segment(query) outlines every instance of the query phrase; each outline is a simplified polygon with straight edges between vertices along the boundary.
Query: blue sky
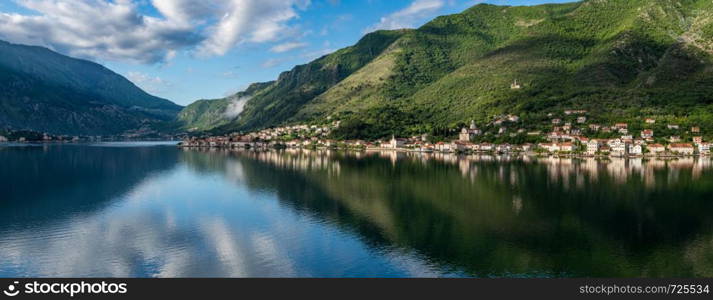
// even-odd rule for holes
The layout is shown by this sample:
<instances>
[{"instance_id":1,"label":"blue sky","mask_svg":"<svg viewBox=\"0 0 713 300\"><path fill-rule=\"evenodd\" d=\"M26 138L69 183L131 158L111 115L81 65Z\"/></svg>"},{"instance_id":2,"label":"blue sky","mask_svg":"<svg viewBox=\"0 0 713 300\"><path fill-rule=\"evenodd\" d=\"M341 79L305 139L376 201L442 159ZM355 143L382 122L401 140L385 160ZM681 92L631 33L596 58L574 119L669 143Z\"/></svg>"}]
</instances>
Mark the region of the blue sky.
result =
<instances>
[{"instance_id":1,"label":"blue sky","mask_svg":"<svg viewBox=\"0 0 713 300\"><path fill-rule=\"evenodd\" d=\"M40 45L68 55L96 61L125 76L150 93L186 105L198 99L219 98L246 88L251 83L276 79L279 73L333 51L354 44L366 33L378 29L414 28L439 15L457 13L482 1L468 0L12 0L2 0L0 4L0 39L16 43ZM565 0L493 0L484 2L505 5L528 5L571 1Z\"/></svg>"}]
</instances>

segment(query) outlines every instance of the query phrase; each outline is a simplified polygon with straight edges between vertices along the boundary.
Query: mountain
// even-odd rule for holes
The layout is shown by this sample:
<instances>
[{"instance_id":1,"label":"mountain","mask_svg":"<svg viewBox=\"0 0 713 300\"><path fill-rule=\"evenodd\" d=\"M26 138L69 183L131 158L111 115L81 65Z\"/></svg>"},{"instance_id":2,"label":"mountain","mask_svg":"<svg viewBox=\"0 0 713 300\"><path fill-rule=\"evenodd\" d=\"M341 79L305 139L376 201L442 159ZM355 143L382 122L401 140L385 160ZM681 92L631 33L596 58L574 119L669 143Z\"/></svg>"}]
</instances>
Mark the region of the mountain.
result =
<instances>
[{"instance_id":1,"label":"mountain","mask_svg":"<svg viewBox=\"0 0 713 300\"><path fill-rule=\"evenodd\" d=\"M217 99L210 99L198 100L187 106L179 113L177 119L180 125L187 131L205 131L228 124L235 120L243 110L245 104L252 96L265 89L273 85L275 81L262 83L255 83L251 85L245 90L225 98Z\"/></svg>"},{"instance_id":2,"label":"mountain","mask_svg":"<svg viewBox=\"0 0 713 300\"><path fill-rule=\"evenodd\" d=\"M126 131L159 126L163 123L172 121L182 107L171 102L148 94L123 77L100 65L89 61L77 59L62 55L41 47L18 45L0 41L0 112L0 128L20 130L33 130L57 134L88 134L95 135L118 134Z\"/></svg>"},{"instance_id":3,"label":"mountain","mask_svg":"<svg viewBox=\"0 0 713 300\"><path fill-rule=\"evenodd\" d=\"M570 109L587 110L590 123L608 124L613 122L639 120L631 129L637 130L645 117L656 117L659 127L669 123L713 129L713 2L706 0L590 0L573 3L515 7L480 4L458 14L439 17L415 30L381 31L368 35L357 44L282 74L272 86L256 94L246 103L244 111L233 121L213 129L219 131L251 130L291 123L325 123L331 120L342 120L342 126L334 133L337 138L379 138L395 134L404 136L430 132L435 135L453 135L453 130L473 120L496 138L501 126L523 139L525 131L552 130L551 118L568 118L562 111ZM520 116L518 124L495 125L493 121L509 113ZM703 132L712 138L713 132Z\"/></svg>"}]
</instances>

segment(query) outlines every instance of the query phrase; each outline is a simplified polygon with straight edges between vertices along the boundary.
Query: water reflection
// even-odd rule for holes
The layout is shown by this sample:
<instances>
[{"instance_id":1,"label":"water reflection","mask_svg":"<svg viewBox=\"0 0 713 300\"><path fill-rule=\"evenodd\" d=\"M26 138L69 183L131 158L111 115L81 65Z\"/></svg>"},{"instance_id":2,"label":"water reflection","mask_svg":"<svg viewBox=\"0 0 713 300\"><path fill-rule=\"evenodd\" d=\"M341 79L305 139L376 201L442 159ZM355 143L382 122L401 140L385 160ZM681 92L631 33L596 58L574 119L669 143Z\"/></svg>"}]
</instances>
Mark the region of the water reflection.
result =
<instances>
[{"instance_id":1,"label":"water reflection","mask_svg":"<svg viewBox=\"0 0 713 300\"><path fill-rule=\"evenodd\" d=\"M713 276L712 177L711 160L694 158L670 160L613 159L609 160L373 152L351 153L297 150L265 152L205 150L179 150L173 147L112 147L70 146L29 149L0 148L2 200L0 239L0 276L149 276L172 277L199 276L221 277L280 276L426 276L606 276Z\"/></svg>"},{"instance_id":2,"label":"water reflection","mask_svg":"<svg viewBox=\"0 0 713 300\"><path fill-rule=\"evenodd\" d=\"M282 200L298 209L317 213L320 217L355 231L372 245L393 245L414 250L439 264L458 267L475 276L699 276L712 274L710 258L703 249L711 248L712 177L710 160L692 158L668 160L616 159L605 160L495 156L465 156L390 152L360 153L343 153L294 150L283 152L240 152L219 154L243 161L245 178L255 189L275 189Z\"/></svg>"}]
</instances>

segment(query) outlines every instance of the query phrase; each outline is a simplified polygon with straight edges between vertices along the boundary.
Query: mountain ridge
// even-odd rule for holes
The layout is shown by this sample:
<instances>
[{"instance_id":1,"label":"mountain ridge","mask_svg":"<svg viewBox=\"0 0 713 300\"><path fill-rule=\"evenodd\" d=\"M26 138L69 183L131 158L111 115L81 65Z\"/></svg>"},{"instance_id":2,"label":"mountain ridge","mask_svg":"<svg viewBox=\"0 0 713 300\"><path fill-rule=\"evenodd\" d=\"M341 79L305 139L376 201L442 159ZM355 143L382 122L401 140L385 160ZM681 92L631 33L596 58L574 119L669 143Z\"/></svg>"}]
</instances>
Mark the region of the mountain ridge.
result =
<instances>
[{"instance_id":1,"label":"mountain ridge","mask_svg":"<svg viewBox=\"0 0 713 300\"><path fill-rule=\"evenodd\" d=\"M171 122L182 107L164 99L150 95L122 76L97 63L63 55L42 47L21 45L0 41L0 83L4 88L0 93L0 127L17 130L32 130L58 134L88 134L109 135L144 129L163 123Z\"/></svg>"}]
</instances>

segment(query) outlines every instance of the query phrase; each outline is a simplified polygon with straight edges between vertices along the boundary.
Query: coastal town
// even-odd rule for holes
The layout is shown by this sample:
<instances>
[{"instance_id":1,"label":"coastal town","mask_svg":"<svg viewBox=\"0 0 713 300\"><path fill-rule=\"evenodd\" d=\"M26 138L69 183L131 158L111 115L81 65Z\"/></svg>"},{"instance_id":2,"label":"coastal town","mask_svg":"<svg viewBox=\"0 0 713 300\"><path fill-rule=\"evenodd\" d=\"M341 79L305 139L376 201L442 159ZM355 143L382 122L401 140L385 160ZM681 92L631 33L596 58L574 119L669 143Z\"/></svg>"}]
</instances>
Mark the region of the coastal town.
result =
<instances>
[{"instance_id":1,"label":"coastal town","mask_svg":"<svg viewBox=\"0 0 713 300\"><path fill-rule=\"evenodd\" d=\"M458 153L462 154L479 153L507 154L516 153L539 155L636 157L647 156L709 156L711 143L704 140L700 126L685 127L675 124L657 124L656 118L648 118L638 121L643 124L618 123L610 124L590 123L587 110L564 110L561 118L550 114L552 118L549 132L514 129L512 125L520 123L522 119L515 115L497 116L488 124L489 128L495 128L496 135L523 136L533 137L541 142L516 144L507 143L477 142L481 137L490 134L479 128L474 121L460 129L452 140L432 142L427 134L408 137L391 136L390 138L371 141L363 140L338 140L330 139L330 133L340 125L339 120L326 125L296 125L272 128L243 134L237 133L221 136L195 137L186 138L179 146L189 148L198 148L273 149L297 148L314 149L318 148L364 150ZM660 136L654 129L658 126L671 135ZM593 136L607 136L607 138L598 138Z\"/></svg>"}]
</instances>

